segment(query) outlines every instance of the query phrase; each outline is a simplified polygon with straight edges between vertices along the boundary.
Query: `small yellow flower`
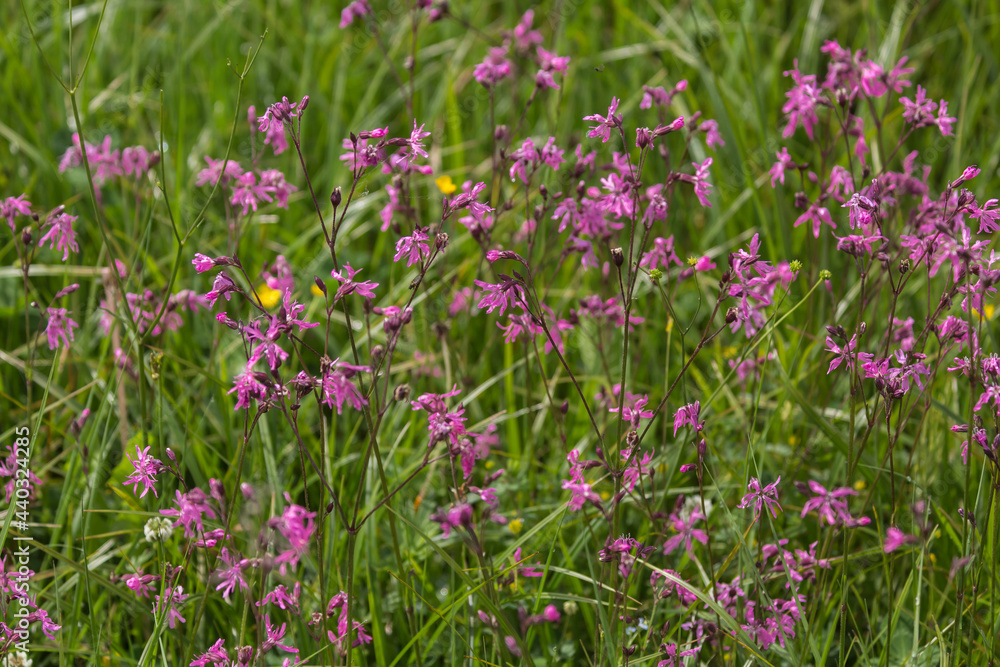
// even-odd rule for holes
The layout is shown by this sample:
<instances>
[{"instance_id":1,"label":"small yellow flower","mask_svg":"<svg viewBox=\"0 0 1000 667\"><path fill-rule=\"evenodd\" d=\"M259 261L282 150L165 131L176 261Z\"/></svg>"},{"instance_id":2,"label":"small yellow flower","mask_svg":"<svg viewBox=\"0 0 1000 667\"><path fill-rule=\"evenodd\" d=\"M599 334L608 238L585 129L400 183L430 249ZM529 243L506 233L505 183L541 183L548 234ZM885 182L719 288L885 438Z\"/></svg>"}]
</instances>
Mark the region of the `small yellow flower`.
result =
<instances>
[{"instance_id":1,"label":"small yellow flower","mask_svg":"<svg viewBox=\"0 0 1000 667\"><path fill-rule=\"evenodd\" d=\"M604 491L600 493L600 496L603 501L606 501L610 499L611 495L608 491Z\"/></svg>"},{"instance_id":2,"label":"small yellow flower","mask_svg":"<svg viewBox=\"0 0 1000 667\"><path fill-rule=\"evenodd\" d=\"M726 346L722 352L724 358L727 359L734 357L737 354L738 350L735 346Z\"/></svg>"},{"instance_id":3,"label":"small yellow flower","mask_svg":"<svg viewBox=\"0 0 1000 667\"><path fill-rule=\"evenodd\" d=\"M863 491L866 487L866 483L864 479L860 479L855 482L853 486L856 491Z\"/></svg>"},{"instance_id":4,"label":"small yellow flower","mask_svg":"<svg viewBox=\"0 0 1000 667\"><path fill-rule=\"evenodd\" d=\"M984 315L987 320L992 320L995 313L995 306L991 304L984 304L983 311Z\"/></svg>"},{"instance_id":5,"label":"small yellow flower","mask_svg":"<svg viewBox=\"0 0 1000 667\"><path fill-rule=\"evenodd\" d=\"M452 194L457 190L457 186L453 182L451 177L447 175L438 177L435 181L435 184L443 194L448 195Z\"/></svg>"},{"instance_id":6,"label":"small yellow flower","mask_svg":"<svg viewBox=\"0 0 1000 667\"><path fill-rule=\"evenodd\" d=\"M523 521L520 519L515 519L509 522L508 527L512 534L518 534L522 531L523 527Z\"/></svg>"},{"instance_id":7,"label":"small yellow flower","mask_svg":"<svg viewBox=\"0 0 1000 667\"><path fill-rule=\"evenodd\" d=\"M487 470L491 470L495 465L494 461L490 460L487 460L484 465Z\"/></svg>"},{"instance_id":8,"label":"small yellow flower","mask_svg":"<svg viewBox=\"0 0 1000 667\"><path fill-rule=\"evenodd\" d=\"M689 256L687 260L687 264L690 266L694 266L698 263L698 258L693 256Z\"/></svg>"},{"instance_id":9,"label":"small yellow flower","mask_svg":"<svg viewBox=\"0 0 1000 667\"><path fill-rule=\"evenodd\" d=\"M669 334L672 330L674 325L674 321L672 318L668 318L668 321L665 330Z\"/></svg>"},{"instance_id":10,"label":"small yellow flower","mask_svg":"<svg viewBox=\"0 0 1000 667\"><path fill-rule=\"evenodd\" d=\"M793 447L799 444L800 440L798 436L793 434L789 436L788 440L788 444Z\"/></svg>"},{"instance_id":11,"label":"small yellow flower","mask_svg":"<svg viewBox=\"0 0 1000 667\"><path fill-rule=\"evenodd\" d=\"M282 295L280 291L271 289L267 284L259 286L256 290L262 305L267 309L273 308L281 301Z\"/></svg>"},{"instance_id":12,"label":"small yellow flower","mask_svg":"<svg viewBox=\"0 0 1000 667\"><path fill-rule=\"evenodd\" d=\"M317 297L323 296L323 292L315 282L314 282L310 290L313 295Z\"/></svg>"},{"instance_id":13,"label":"small yellow flower","mask_svg":"<svg viewBox=\"0 0 1000 667\"><path fill-rule=\"evenodd\" d=\"M935 554L933 553L929 553L929 558L932 564L936 565L937 563L937 559Z\"/></svg>"}]
</instances>

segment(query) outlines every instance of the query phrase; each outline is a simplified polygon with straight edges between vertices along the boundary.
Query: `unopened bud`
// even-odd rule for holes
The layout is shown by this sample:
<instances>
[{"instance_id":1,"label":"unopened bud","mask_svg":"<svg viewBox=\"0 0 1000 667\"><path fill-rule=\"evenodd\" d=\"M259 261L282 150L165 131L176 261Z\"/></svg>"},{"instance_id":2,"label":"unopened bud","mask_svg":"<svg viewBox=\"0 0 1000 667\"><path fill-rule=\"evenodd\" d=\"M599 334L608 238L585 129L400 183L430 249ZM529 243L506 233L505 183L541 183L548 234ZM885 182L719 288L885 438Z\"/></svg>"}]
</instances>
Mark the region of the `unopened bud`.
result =
<instances>
[{"instance_id":1,"label":"unopened bud","mask_svg":"<svg viewBox=\"0 0 1000 667\"><path fill-rule=\"evenodd\" d=\"M828 325L826 328L829 334L834 337L838 338L842 340L846 340L846 332L841 325L836 326Z\"/></svg>"},{"instance_id":2,"label":"unopened bud","mask_svg":"<svg viewBox=\"0 0 1000 667\"><path fill-rule=\"evenodd\" d=\"M314 280L317 287L325 296L327 294L327 290L325 282L318 276L314 276Z\"/></svg>"},{"instance_id":3,"label":"unopened bud","mask_svg":"<svg viewBox=\"0 0 1000 667\"><path fill-rule=\"evenodd\" d=\"M904 274L908 272L910 268L910 262L908 258L900 259L899 266L899 270L900 274Z\"/></svg>"},{"instance_id":4,"label":"unopened bud","mask_svg":"<svg viewBox=\"0 0 1000 667\"><path fill-rule=\"evenodd\" d=\"M731 324L735 323L739 318L739 312L737 306L732 306L727 310L726 317L726 323Z\"/></svg>"},{"instance_id":5,"label":"unopened bud","mask_svg":"<svg viewBox=\"0 0 1000 667\"><path fill-rule=\"evenodd\" d=\"M843 108L847 107L850 101L851 97L850 93L845 87L839 87L836 92L836 100L839 106Z\"/></svg>"},{"instance_id":6,"label":"unopened bud","mask_svg":"<svg viewBox=\"0 0 1000 667\"><path fill-rule=\"evenodd\" d=\"M410 395L410 388L408 384L402 384L397 386L394 390L393 395L394 400L399 401L405 401L409 399Z\"/></svg>"},{"instance_id":7,"label":"unopened bud","mask_svg":"<svg viewBox=\"0 0 1000 667\"><path fill-rule=\"evenodd\" d=\"M330 200L334 208L338 207L342 201L342 195L341 188L338 186L334 188L331 194Z\"/></svg>"},{"instance_id":8,"label":"unopened bud","mask_svg":"<svg viewBox=\"0 0 1000 667\"><path fill-rule=\"evenodd\" d=\"M963 188L960 192L958 198L958 205L959 209L964 208L975 202L975 196L967 189Z\"/></svg>"},{"instance_id":9,"label":"unopened bud","mask_svg":"<svg viewBox=\"0 0 1000 667\"><path fill-rule=\"evenodd\" d=\"M382 344L377 344L371 348L371 353L372 359L377 363L380 361L385 353L385 348Z\"/></svg>"},{"instance_id":10,"label":"unopened bud","mask_svg":"<svg viewBox=\"0 0 1000 667\"><path fill-rule=\"evenodd\" d=\"M437 234L435 238L435 242L436 246L439 251L443 251L447 247L449 243L449 234L442 232Z\"/></svg>"},{"instance_id":11,"label":"unopened bud","mask_svg":"<svg viewBox=\"0 0 1000 667\"><path fill-rule=\"evenodd\" d=\"M29 246L33 243L33 238L30 227L25 227L22 232L21 236L21 240L24 246Z\"/></svg>"},{"instance_id":12,"label":"unopened bud","mask_svg":"<svg viewBox=\"0 0 1000 667\"><path fill-rule=\"evenodd\" d=\"M611 253L612 259L614 263L617 267L621 267L624 262L624 255L622 247L616 247L611 249Z\"/></svg>"},{"instance_id":13,"label":"unopened bud","mask_svg":"<svg viewBox=\"0 0 1000 667\"><path fill-rule=\"evenodd\" d=\"M79 284L72 284L60 290L54 297L52 301L55 301L71 294L79 289Z\"/></svg>"}]
</instances>

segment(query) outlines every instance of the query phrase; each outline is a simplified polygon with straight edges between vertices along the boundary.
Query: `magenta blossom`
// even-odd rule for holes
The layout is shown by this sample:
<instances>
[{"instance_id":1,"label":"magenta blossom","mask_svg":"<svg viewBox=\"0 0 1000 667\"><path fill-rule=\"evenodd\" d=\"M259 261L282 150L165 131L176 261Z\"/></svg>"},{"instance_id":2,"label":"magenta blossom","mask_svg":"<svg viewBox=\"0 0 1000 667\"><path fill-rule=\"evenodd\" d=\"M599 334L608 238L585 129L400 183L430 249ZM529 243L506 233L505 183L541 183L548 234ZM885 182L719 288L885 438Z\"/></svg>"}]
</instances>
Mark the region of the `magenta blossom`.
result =
<instances>
[{"instance_id":1,"label":"magenta blossom","mask_svg":"<svg viewBox=\"0 0 1000 667\"><path fill-rule=\"evenodd\" d=\"M913 535L909 535L904 533L899 529L893 526L888 528L883 547L884 553L889 553L906 544L918 542L918 538Z\"/></svg>"},{"instance_id":2,"label":"magenta blossom","mask_svg":"<svg viewBox=\"0 0 1000 667\"><path fill-rule=\"evenodd\" d=\"M705 207L712 207L708 196L713 185L707 181L710 175L709 168L713 162L713 158L708 157L701 163L692 163L696 170L694 176L689 178L688 182L691 182L694 186L694 192L701 205Z\"/></svg>"},{"instance_id":3,"label":"magenta blossom","mask_svg":"<svg viewBox=\"0 0 1000 667\"><path fill-rule=\"evenodd\" d=\"M73 329L80 327L77 323L69 317L69 311L64 308L47 308L46 312L48 317L46 328L46 334L48 341L49 349L54 350L60 346L68 348L70 344L74 339Z\"/></svg>"},{"instance_id":4,"label":"magenta blossom","mask_svg":"<svg viewBox=\"0 0 1000 667\"><path fill-rule=\"evenodd\" d=\"M507 57L509 48L506 45L498 47L494 47L490 49L487 56L482 63L475 66L473 74L477 82L487 87L491 87L501 80L507 77L511 74L511 64Z\"/></svg>"},{"instance_id":5,"label":"magenta blossom","mask_svg":"<svg viewBox=\"0 0 1000 667\"><path fill-rule=\"evenodd\" d=\"M362 282L354 280L354 276L364 269L355 270L345 261L342 271L332 271L331 276L341 283L335 295L334 302L342 298L351 294L357 294L364 297L374 299L375 295L373 289L378 287L378 283L368 281Z\"/></svg>"},{"instance_id":6,"label":"magenta blossom","mask_svg":"<svg viewBox=\"0 0 1000 667\"><path fill-rule=\"evenodd\" d=\"M771 186L775 187L776 182L785 183L785 171L793 167L793 163L786 147L782 147L780 151L776 153L778 161L774 163L770 170L771 182Z\"/></svg>"},{"instance_id":7,"label":"magenta blossom","mask_svg":"<svg viewBox=\"0 0 1000 667\"><path fill-rule=\"evenodd\" d=\"M671 526L677 533L666 541L663 548L663 554L668 555L680 546L683 545L687 554L693 558L693 539L704 545L708 544L708 535L705 531L695 527L698 522L705 520L705 516L697 509L692 509L687 515L683 512L671 514L669 518Z\"/></svg>"},{"instance_id":8,"label":"magenta blossom","mask_svg":"<svg viewBox=\"0 0 1000 667\"><path fill-rule=\"evenodd\" d=\"M372 10L368 0L353 0L342 10L341 19L338 27L342 29L351 25L356 18L361 18L372 13Z\"/></svg>"},{"instance_id":9,"label":"magenta blossom","mask_svg":"<svg viewBox=\"0 0 1000 667\"><path fill-rule=\"evenodd\" d=\"M687 424L697 431L701 431L704 427L704 421L699 421L700 413L700 402L696 401L678 409L674 417L674 436L676 437L678 430Z\"/></svg>"},{"instance_id":10,"label":"magenta blossom","mask_svg":"<svg viewBox=\"0 0 1000 667\"><path fill-rule=\"evenodd\" d=\"M396 252L392 260L396 262L405 257L408 268L414 264L420 264L422 260L430 257L430 248L427 241L429 237L426 231L416 227L411 235L402 237L396 242Z\"/></svg>"},{"instance_id":11,"label":"magenta blossom","mask_svg":"<svg viewBox=\"0 0 1000 667\"><path fill-rule=\"evenodd\" d=\"M748 492L736 507L745 509L753 507L754 511L754 520L759 519L762 508L768 510L774 518L777 518L777 512L782 510L778 502L777 486L781 479L780 475L773 483L762 488L757 478L752 478L748 485Z\"/></svg>"},{"instance_id":12,"label":"magenta blossom","mask_svg":"<svg viewBox=\"0 0 1000 667\"><path fill-rule=\"evenodd\" d=\"M39 248L48 242L51 249L63 251L62 261L67 261L70 251L79 252L76 235L72 226L78 217L65 213L60 206L47 220L41 228L49 230L39 239Z\"/></svg>"},{"instance_id":13,"label":"magenta blossom","mask_svg":"<svg viewBox=\"0 0 1000 667\"><path fill-rule=\"evenodd\" d=\"M351 379L357 373L370 370L366 367L343 363L338 359L329 364L323 374L322 387L323 402L329 407L336 407L337 413L341 414L344 402L349 403L355 410L362 410L367 401Z\"/></svg>"},{"instance_id":14,"label":"magenta blossom","mask_svg":"<svg viewBox=\"0 0 1000 667\"><path fill-rule=\"evenodd\" d=\"M852 488L844 487L830 491L814 480L809 480L808 485L809 489L816 495L805 502L801 514L803 518L810 512L814 511L831 526L839 523L851 521L847 502L841 498L858 494Z\"/></svg>"},{"instance_id":15,"label":"magenta blossom","mask_svg":"<svg viewBox=\"0 0 1000 667\"><path fill-rule=\"evenodd\" d=\"M623 117L616 113L619 106L619 101L617 97L613 97L606 116L595 114L583 117L583 120L596 122L597 124L588 131L587 136L591 138L601 138L603 143L607 143L610 138L611 130L615 128L621 127Z\"/></svg>"},{"instance_id":16,"label":"magenta blossom","mask_svg":"<svg viewBox=\"0 0 1000 667\"><path fill-rule=\"evenodd\" d=\"M810 140L814 138L813 128L818 122L816 107L823 102L820 90L816 83L816 75L802 75L798 69L798 63L795 59L793 70L783 72L785 77L791 76L796 84L786 94L788 100L782 108L783 113L787 114L787 124L782 134L786 139L794 134L796 127L801 124Z\"/></svg>"},{"instance_id":17,"label":"magenta blossom","mask_svg":"<svg viewBox=\"0 0 1000 667\"><path fill-rule=\"evenodd\" d=\"M155 483L157 474L167 469L160 460L148 455L150 447L142 449L136 444L134 460L130 454L126 453L126 457L134 470L128 476L123 485L132 485L134 494L138 491L138 487L141 483L144 487L142 493L138 497L142 499L151 489L156 497Z\"/></svg>"},{"instance_id":18,"label":"magenta blossom","mask_svg":"<svg viewBox=\"0 0 1000 667\"><path fill-rule=\"evenodd\" d=\"M178 509L171 509L160 510L160 514L171 517L176 517L176 522L185 528L185 536L191 538L204 531L203 518L207 517L215 520L216 515L208 502L208 497L200 488L193 488L183 495L180 490L175 491L175 503Z\"/></svg>"},{"instance_id":19,"label":"magenta blossom","mask_svg":"<svg viewBox=\"0 0 1000 667\"><path fill-rule=\"evenodd\" d=\"M31 203L25 199L27 195L23 194L18 197L9 197L0 201L0 218L5 218L12 232L16 231L14 220L17 215L31 216Z\"/></svg>"},{"instance_id":20,"label":"magenta blossom","mask_svg":"<svg viewBox=\"0 0 1000 667\"><path fill-rule=\"evenodd\" d=\"M653 411L645 409L648 402L648 395L645 395L640 398L635 398L634 404L630 405L631 400L626 401L621 410L621 418L630 425L632 429L638 429L640 419L651 419L656 415ZM609 409L610 413L618 413L620 409L616 406Z\"/></svg>"}]
</instances>

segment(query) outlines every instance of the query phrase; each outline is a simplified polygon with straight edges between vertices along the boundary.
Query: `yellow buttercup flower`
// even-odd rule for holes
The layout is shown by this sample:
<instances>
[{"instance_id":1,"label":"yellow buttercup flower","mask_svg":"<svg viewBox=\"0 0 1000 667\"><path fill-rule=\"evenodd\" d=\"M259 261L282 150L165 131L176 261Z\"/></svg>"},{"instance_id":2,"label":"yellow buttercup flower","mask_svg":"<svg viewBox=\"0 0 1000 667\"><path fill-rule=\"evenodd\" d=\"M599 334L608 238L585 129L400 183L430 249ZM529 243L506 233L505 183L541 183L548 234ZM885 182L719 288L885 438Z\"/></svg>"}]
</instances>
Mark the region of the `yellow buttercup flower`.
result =
<instances>
[{"instance_id":1,"label":"yellow buttercup flower","mask_svg":"<svg viewBox=\"0 0 1000 667\"><path fill-rule=\"evenodd\" d=\"M282 295L278 290L274 290L265 284L258 287L256 291L264 308L269 309L274 308L281 301Z\"/></svg>"},{"instance_id":2,"label":"yellow buttercup flower","mask_svg":"<svg viewBox=\"0 0 1000 667\"><path fill-rule=\"evenodd\" d=\"M722 352L724 358L727 359L734 357L738 353L738 349L734 346L726 346Z\"/></svg>"},{"instance_id":3,"label":"yellow buttercup flower","mask_svg":"<svg viewBox=\"0 0 1000 667\"><path fill-rule=\"evenodd\" d=\"M508 525L509 530L515 535L521 532L523 528L523 521L520 519L515 519L510 521Z\"/></svg>"},{"instance_id":4,"label":"yellow buttercup flower","mask_svg":"<svg viewBox=\"0 0 1000 667\"><path fill-rule=\"evenodd\" d=\"M853 486L856 491L863 491L866 487L866 483L864 479L860 479L855 482Z\"/></svg>"},{"instance_id":5,"label":"yellow buttercup flower","mask_svg":"<svg viewBox=\"0 0 1000 667\"><path fill-rule=\"evenodd\" d=\"M435 181L435 183L438 188L443 194L448 195L453 193L457 190L457 186L453 182L451 177L447 175L438 177Z\"/></svg>"},{"instance_id":6,"label":"yellow buttercup flower","mask_svg":"<svg viewBox=\"0 0 1000 667\"><path fill-rule=\"evenodd\" d=\"M310 290L313 295L319 297L323 296L323 292L315 282L314 282Z\"/></svg>"}]
</instances>

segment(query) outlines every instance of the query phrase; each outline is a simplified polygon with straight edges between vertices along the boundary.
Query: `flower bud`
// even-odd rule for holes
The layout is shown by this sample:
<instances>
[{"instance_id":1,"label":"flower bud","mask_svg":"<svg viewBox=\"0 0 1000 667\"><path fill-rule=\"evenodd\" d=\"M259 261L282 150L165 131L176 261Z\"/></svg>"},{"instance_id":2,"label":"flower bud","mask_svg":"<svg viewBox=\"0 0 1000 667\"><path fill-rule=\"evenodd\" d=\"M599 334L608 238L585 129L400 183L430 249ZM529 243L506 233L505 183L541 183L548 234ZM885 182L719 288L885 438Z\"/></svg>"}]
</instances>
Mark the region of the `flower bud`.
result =
<instances>
[{"instance_id":1,"label":"flower bud","mask_svg":"<svg viewBox=\"0 0 1000 667\"><path fill-rule=\"evenodd\" d=\"M307 108L309 101L309 95L304 95L299 104L298 109L299 117L301 117L302 112Z\"/></svg>"},{"instance_id":2,"label":"flower bud","mask_svg":"<svg viewBox=\"0 0 1000 667\"><path fill-rule=\"evenodd\" d=\"M653 144L653 139L652 132L647 128L636 128L636 146L641 149L645 149Z\"/></svg>"},{"instance_id":3,"label":"flower bud","mask_svg":"<svg viewBox=\"0 0 1000 667\"><path fill-rule=\"evenodd\" d=\"M402 402L408 400L410 396L410 388L408 384L400 384L394 389L393 396L394 400Z\"/></svg>"},{"instance_id":4,"label":"flower bud","mask_svg":"<svg viewBox=\"0 0 1000 667\"><path fill-rule=\"evenodd\" d=\"M325 282L318 276L314 276L314 280L315 284L320 291L325 295L327 294L327 290Z\"/></svg>"},{"instance_id":5,"label":"flower bud","mask_svg":"<svg viewBox=\"0 0 1000 667\"><path fill-rule=\"evenodd\" d=\"M739 318L739 312L737 306L732 306L727 310L726 317L726 323L731 324L735 323Z\"/></svg>"},{"instance_id":6,"label":"flower bud","mask_svg":"<svg viewBox=\"0 0 1000 667\"><path fill-rule=\"evenodd\" d=\"M826 328L829 334L834 337L842 340L846 340L846 332L841 325L834 326L828 325Z\"/></svg>"},{"instance_id":7,"label":"flower bud","mask_svg":"<svg viewBox=\"0 0 1000 667\"><path fill-rule=\"evenodd\" d=\"M846 109L851 100L851 93L845 87L841 87L837 89L836 97L837 95L837 104L839 104L841 109Z\"/></svg>"},{"instance_id":8,"label":"flower bud","mask_svg":"<svg viewBox=\"0 0 1000 667\"><path fill-rule=\"evenodd\" d=\"M21 236L21 240L24 246L29 246L33 243L33 239L30 227L25 227L22 232Z\"/></svg>"},{"instance_id":9,"label":"flower bud","mask_svg":"<svg viewBox=\"0 0 1000 667\"><path fill-rule=\"evenodd\" d=\"M442 232L436 235L435 240L435 244L438 250L442 251L448 246L449 242L449 234Z\"/></svg>"},{"instance_id":10,"label":"flower bud","mask_svg":"<svg viewBox=\"0 0 1000 667\"><path fill-rule=\"evenodd\" d=\"M621 267L624 262L624 255L622 247L616 247L611 249L611 253L612 259L614 263L617 267Z\"/></svg>"},{"instance_id":11,"label":"flower bud","mask_svg":"<svg viewBox=\"0 0 1000 667\"><path fill-rule=\"evenodd\" d=\"M964 208L972 204L975 200L974 194L964 188L960 192L958 198L958 205L959 209Z\"/></svg>"},{"instance_id":12,"label":"flower bud","mask_svg":"<svg viewBox=\"0 0 1000 667\"><path fill-rule=\"evenodd\" d=\"M900 274L904 274L908 272L910 268L910 262L908 258L900 259L899 266L899 270Z\"/></svg>"},{"instance_id":13,"label":"flower bud","mask_svg":"<svg viewBox=\"0 0 1000 667\"><path fill-rule=\"evenodd\" d=\"M79 289L79 284L71 284L58 292L52 300L55 301L71 294Z\"/></svg>"},{"instance_id":14,"label":"flower bud","mask_svg":"<svg viewBox=\"0 0 1000 667\"><path fill-rule=\"evenodd\" d=\"M334 208L338 207L342 201L342 195L341 188L338 186L334 188L331 194L330 200Z\"/></svg>"}]
</instances>

